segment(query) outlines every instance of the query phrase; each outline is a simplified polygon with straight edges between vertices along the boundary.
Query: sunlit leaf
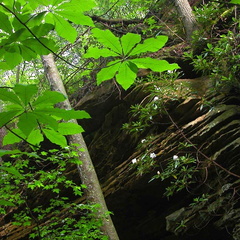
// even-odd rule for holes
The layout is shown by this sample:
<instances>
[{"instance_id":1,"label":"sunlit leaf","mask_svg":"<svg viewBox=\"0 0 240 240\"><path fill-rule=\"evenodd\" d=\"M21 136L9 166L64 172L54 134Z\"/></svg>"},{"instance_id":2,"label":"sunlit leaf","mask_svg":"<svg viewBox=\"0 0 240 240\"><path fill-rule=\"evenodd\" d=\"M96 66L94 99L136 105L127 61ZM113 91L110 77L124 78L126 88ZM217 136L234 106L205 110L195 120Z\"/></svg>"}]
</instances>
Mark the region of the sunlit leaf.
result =
<instances>
[{"instance_id":1,"label":"sunlit leaf","mask_svg":"<svg viewBox=\"0 0 240 240\"><path fill-rule=\"evenodd\" d=\"M14 91L17 95L22 101L25 106L27 106L29 103L32 96L37 93L38 89L36 85L34 84L22 85L24 84L16 84L13 89Z\"/></svg>"},{"instance_id":2,"label":"sunlit leaf","mask_svg":"<svg viewBox=\"0 0 240 240\"><path fill-rule=\"evenodd\" d=\"M38 107L42 107L39 105L53 105L60 102L64 101L67 98L64 95L58 92L54 91L48 91L48 90L43 93L43 94L39 96L33 104L33 106Z\"/></svg>"},{"instance_id":3,"label":"sunlit leaf","mask_svg":"<svg viewBox=\"0 0 240 240\"><path fill-rule=\"evenodd\" d=\"M102 49L91 47L90 47L87 52L83 57L86 58L93 58L97 59L101 57L117 56L120 55L106 48Z\"/></svg>"},{"instance_id":4,"label":"sunlit leaf","mask_svg":"<svg viewBox=\"0 0 240 240\"><path fill-rule=\"evenodd\" d=\"M119 61L114 61L110 62L106 68L102 68L97 75L97 84L99 84L104 81L107 80L112 79L116 74L119 69L120 65L121 67L121 62Z\"/></svg>"},{"instance_id":5,"label":"sunlit leaf","mask_svg":"<svg viewBox=\"0 0 240 240\"><path fill-rule=\"evenodd\" d=\"M79 133L84 132L83 128L79 125L74 123L68 122L66 123L59 123L58 130L58 132L62 134L63 135L70 135Z\"/></svg>"},{"instance_id":6,"label":"sunlit leaf","mask_svg":"<svg viewBox=\"0 0 240 240\"><path fill-rule=\"evenodd\" d=\"M129 54L129 53L135 45L139 43L141 40L141 36L137 34L130 33L126 33L128 34L122 36L121 38L121 42L124 54L125 55Z\"/></svg>"},{"instance_id":7,"label":"sunlit leaf","mask_svg":"<svg viewBox=\"0 0 240 240\"><path fill-rule=\"evenodd\" d=\"M20 129L13 129L11 133L10 131L4 136L3 141L3 145L6 145L20 142L21 141L23 140L21 139L27 137L22 133ZM20 138L21 137L23 138Z\"/></svg>"},{"instance_id":8,"label":"sunlit leaf","mask_svg":"<svg viewBox=\"0 0 240 240\"><path fill-rule=\"evenodd\" d=\"M67 141L65 137L61 134L53 130L49 129L43 129L43 131L47 138L53 143L58 145L62 147L66 147L67 145Z\"/></svg>"},{"instance_id":9,"label":"sunlit leaf","mask_svg":"<svg viewBox=\"0 0 240 240\"><path fill-rule=\"evenodd\" d=\"M145 40L142 44L138 44L131 52L130 55L135 55L146 52L155 52L162 48L165 44L167 42L168 38L167 36L158 36L155 38L150 38Z\"/></svg>"},{"instance_id":10,"label":"sunlit leaf","mask_svg":"<svg viewBox=\"0 0 240 240\"><path fill-rule=\"evenodd\" d=\"M92 31L93 34L98 40L100 42L106 47L110 48L113 51L117 53L122 54L122 49L121 45L119 41L119 38L114 35L110 30L102 30L95 28Z\"/></svg>"},{"instance_id":11,"label":"sunlit leaf","mask_svg":"<svg viewBox=\"0 0 240 240\"><path fill-rule=\"evenodd\" d=\"M131 60L131 62L132 62L137 65L138 68L149 68L154 71L158 72L162 72L162 71L178 69L181 68L177 65L179 64L171 64L166 61L167 60L162 60L154 59L147 57L149 58L140 58Z\"/></svg>"},{"instance_id":12,"label":"sunlit leaf","mask_svg":"<svg viewBox=\"0 0 240 240\"><path fill-rule=\"evenodd\" d=\"M32 131L31 132L28 137L27 140L28 142L34 145L39 145L44 139L44 138L40 130L38 129Z\"/></svg>"},{"instance_id":13,"label":"sunlit leaf","mask_svg":"<svg viewBox=\"0 0 240 240\"><path fill-rule=\"evenodd\" d=\"M116 74L116 79L119 84L125 89L127 89L133 84L136 77L137 76L136 72L133 71L130 66L132 64L129 62L123 62L120 67L117 76Z\"/></svg>"}]
</instances>

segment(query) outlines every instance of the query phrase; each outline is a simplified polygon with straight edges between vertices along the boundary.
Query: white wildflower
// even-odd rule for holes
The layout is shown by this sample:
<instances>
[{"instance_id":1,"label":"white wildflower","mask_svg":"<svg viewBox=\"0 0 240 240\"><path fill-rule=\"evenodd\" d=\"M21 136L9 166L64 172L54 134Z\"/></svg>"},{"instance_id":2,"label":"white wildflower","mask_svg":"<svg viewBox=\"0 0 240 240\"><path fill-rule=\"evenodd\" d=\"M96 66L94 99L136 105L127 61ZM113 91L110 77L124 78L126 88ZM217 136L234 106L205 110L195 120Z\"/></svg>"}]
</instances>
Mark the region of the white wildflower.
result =
<instances>
[{"instance_id":1,"label":"white wildflower","mask_svg":"<svg viewBox=\"0 0 240 240\"><path fill-rule=\"evenodd\" d=\"M137 163L137 159L135 158L133 159L132 160L132 164L136 164Z\"/></svg>"},{"instance_id":2,"label":"white wildflower","mask_svg":"<svg viewBox=\"0 0 240 240\"><path fill-rule=\"evenodd\" d=\"M178 160L180 158L176 155L174 155L173 158L174 161Z\"/></svg>"},{"instance_id":3,"label":"white wildflower","mask_svg":"<svg viewBox=\"0 0 240 240\"><path fill-rule=\"evenodd\" d=\"M154 101L160 100L159 99L156 95L153 100Z\"/></svg>"},{"instance_id":4,"label":"white wildflower","mask_svg":"<svg viewBox=\"0 0 240 240\"><path fill-rule=\"evenodd\" d=\"M142 139L141 142L142 143L146 142L146 139Z\"/></svg>"},{"instance_id":5,"label":"white wildflower","mask_svg":"<svg viewBox=\"0 0 240 240\"><path fill-rule=\"evenodd\" d=\"M157 171L157 175L160 175L160 171Z\"/></svg>"},{"instance_id":6,"label":"white wildflower","mask_svg":"<svg viewBox=\"0 0 240 240\"><path fill-rule=\"evenodd\" d=\"M156 154L154 153L150 153L150 158L153 158L151 159L156 158Z\"/></svg>"}]
</instances>

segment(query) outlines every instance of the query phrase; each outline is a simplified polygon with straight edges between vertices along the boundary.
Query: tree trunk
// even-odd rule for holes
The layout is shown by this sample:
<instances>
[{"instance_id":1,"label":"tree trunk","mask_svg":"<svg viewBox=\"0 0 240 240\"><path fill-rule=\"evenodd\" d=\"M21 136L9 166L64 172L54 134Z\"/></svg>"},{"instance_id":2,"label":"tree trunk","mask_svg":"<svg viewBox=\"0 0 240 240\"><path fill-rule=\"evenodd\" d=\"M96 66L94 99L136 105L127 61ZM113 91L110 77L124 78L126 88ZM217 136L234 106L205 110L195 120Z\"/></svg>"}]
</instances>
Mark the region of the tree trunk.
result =
<instances>
[{"instance_id":1,"label":"tree trunk","mask_svg":"<svg viewBox=\"0 0 240 240\"><path fill-rule=\"evenodd\" d=\"M110 240L119 240L119 238L116 231L111 218L109 215L105 216L108 211L104 197L98 179L97 175L84 140L82 134L76 134L68 137L68 139L70 144L78 144L86 151L80 151L76 149L78 153L79 158L83 164L77 166L80 176L82 183L87 186L86 192L86 196L89 201L94 204L99 204L100 206L98 213L99 217L103 218L103 222L102 231L108 236ZM62 81L58 71L52 54L48 54L50 55L42 56L42 60L44 65L44 70L51 87L51 90L60 92L67 97L67 93L66 92ZM67 99L63 102L59 104L60 108L71 109L70 101ZM71 121L77 123L76 119Z\"/></svg>"},{"instance_id":2,"label":"tree trunk","mask_svg":"<svg viewBox=\"0 0 240 240\"><path fill-rule=\"evenodd\" d=\"M182 19L184 27L186 34L186 39L188 42L192 39L191 38L193 31L197 29L197 23L194 15L192 11L192 9L188 1L189 0L173 0L174 3L178 12L178 13Z\"/></svg>"}]
</instances>

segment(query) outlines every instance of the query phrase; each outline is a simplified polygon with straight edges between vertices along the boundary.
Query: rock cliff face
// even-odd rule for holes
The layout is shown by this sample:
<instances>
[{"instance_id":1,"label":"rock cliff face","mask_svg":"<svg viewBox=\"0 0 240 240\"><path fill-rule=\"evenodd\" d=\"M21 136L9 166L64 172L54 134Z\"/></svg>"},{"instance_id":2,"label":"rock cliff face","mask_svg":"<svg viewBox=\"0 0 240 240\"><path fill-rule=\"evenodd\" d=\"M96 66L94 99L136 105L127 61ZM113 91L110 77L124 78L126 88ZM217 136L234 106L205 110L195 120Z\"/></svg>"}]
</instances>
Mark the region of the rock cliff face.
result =
<instances>
[{"instance_id":1,"label":"rock cliff face","mask_svg":"<svg viewBox=\"0 0 240 240\"><path fill-rule=\"evenodd\" d=\"M122 93L113 85L108 85L105 90L101 88L86 96L77 105L77 109L85 109L92 115L92 119L79 123L86 129L85 138L98 174L109 209L114 213L113 219L121 240L136 240L213 239L217 240L240 239L240 209L238 192L240 184L240 169L239 165L240 151L240 97L233 95L217 95L206 98L204 102L198 95L194 94L186 98L166 99L164 106L165 114L160 113L153 116L152 124L139 134L129 133L122 129L123 124L131 121L133 117L129 111L132 104L151 102L153 98L149 96L148 84L144 84ZM164 196L167 187L171 186L171 182L177 185L178 176L173 175L168 179L162 181L160 177L174 159L174 155L179 157L188 155L193 157L195 161L188 165L193 171L193 178L186 182L186 187L169 197ZM27 239L31 228L12 227L8 220L3 220L0 229L1 239ZM152 153L156 154L149 167L142 172L138 169L145 156ZM72 177L78 179L77 171L73 168L69 168L69 172ZM181 149L178 143L188 143L189 147ZM139 163L133 164L132 159L137 159ZM144 144L142 139L149 139ZM153 176L159 176L152 181Z\"/></svg>"},{"instance_id":2,"label":"rock cliff face","mask_svg":"<svg viewBox=\"0 0 240 240\"><path fill-rule=\"evenodd\" d=\"M127 134L122 128L122 124L128 122L131 117L129 110L131 105L142 102L148 97L148 93L143 85L121 95L121 100L117 91L112 90L105 94L105 101L98 101L104 98L103 94L100 99L96 94L95 102L86 102L79 107L91 112L93 117L90 123L82 123L86 130L86 139L104 191L109 209L114 212L113 218L121 239L127 240L142 239L154 240L161 239L240 239L239 232L240 217L239 212L238 195L240 170L239 166L240 134L240 98L233 95L217 95L209 97L205 100L205 106L200 96L189 97L185 99L172 100L166 101L167 114L155 116L152 125L139 135ZM169 161L173 161L172 156L191 154L196 160L193 166L196 171L193 177L195 183L188 184L186 188L169 198L164 197L165 188L169 186L172 179L163 181L159 179L149 182L156 173L163 171ZM132 159L140 159L146 153L156 153L155 163L146 173L138 174ZM184 151L179 149L179 142L189 142L194 145ZM152 140L148 141L146 145L138 147L142 139L147 139L150 135ZM206 101L211 105L206 107ZM202 200L200 196L206 196Z\"/></svg>"}]
</instances>

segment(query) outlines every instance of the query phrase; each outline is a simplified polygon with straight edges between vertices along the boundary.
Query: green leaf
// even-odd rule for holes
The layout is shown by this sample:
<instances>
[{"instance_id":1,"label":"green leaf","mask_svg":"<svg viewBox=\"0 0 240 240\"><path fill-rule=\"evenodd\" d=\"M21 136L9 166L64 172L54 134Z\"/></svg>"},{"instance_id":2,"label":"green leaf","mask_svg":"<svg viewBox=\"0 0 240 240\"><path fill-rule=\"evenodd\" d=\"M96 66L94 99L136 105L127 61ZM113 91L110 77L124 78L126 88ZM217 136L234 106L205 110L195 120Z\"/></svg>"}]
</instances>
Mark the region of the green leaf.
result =
<instances>
[{"instance_id":1,"label":"green leaf","mask_svg":"<svg viewBox=\"0 0 240 240\"><path fill-rule=\"evenodd\" d=\"M12 69L18 65L22 62L22 57L20 53L14 52L6 52L4 56L4 58L6 62L7 65Z\"/></svg>"},{"instance_id":2,"label":"green leaf","mask_svg":"<svg viewBox=\"0 0 240 240\"><path fill-rule=\"evenodd\" d=\"M30 60L37 58L37 55L35 51L32 51L34 50L30 48L30 47L22 45L19 45L20 52L24 60L28 61L32 61Z\"/></svg>"},{"instance_id":3,"label":"green leaf","mask_svg":"<svg viewBox=\"0 0 240 240\"><path fill-rule=\"evenodd\" d=\"M5 155L10 155L19 153L23 153L21 151L16 149L14 150L4 150L0 149L0 157L1 157Z\"/></svg>"},{"instance_id":4,"label":"green leaf","mask_svg":"<svg viewBox=\"0 0 240 240\"><path fill-rule=\"evenodd\" d=\"M37 121L34 114L30 112L31 113L26 112L24 113L19 117L18 127L27 137L36 126L37 128Z\"/></svg>"},{"instance_id":5,"label":"green leaf","mask_svg":"<svg viewBox=\"0 0 240 240\"><path fill-rule=\"evenodd\" d=\"M101 30L96 28L92 30L93 35L97 38L99 42L101 42L104 46L109 48L113 51L121 55L122 53L122 48L120 43L119 38L118 38L109 30Z\"/></svg>"},{"instance_id":6,"label":"green leaf","mask_svg":"<svg viewBox=\"0 0 240 240\"><path fill-rule=\"evenodd\" d=\"M70 135L77 134L85 131L83 129L80 125L74 123L68 122L66 123L59 123L58 130L58 132L62 134L63 135Z\"/></svg>"},{"instance_id":7,"label":"green leaf","mask_svg":"<svg viewBox=\"0 0 240 240\"><path fill-rule=\"evenodd\" d=\"M118 59L117 61L113 61L108 63L107 65L108 65L107 67L100 70L97 75L97 83L98 85L102 82L106 80L112 79L115 76L119 69L121 65L121 63Z\"/></svg>"},{"instance_id":8,"label":"green leaf","mask_svg":"<svg viewBox=\"0 0 240 240\"><path fill-rule=\"evenodd\" d=\"M32 16L31 19L27 22L27 26L30 27L32 27L42 24L43 21L46 13L48 12L46 11L42 11L44 12L41 12Z\"/></svg>"},{"instance_id":9,"label":"green leaf","mask_svg":"<svg viewBox=\"0 0 240 240\"><path fill-rule=\"evenodd\" d=\"M10 206L15 207L16 205L9 201L2 199L0 199L0 206Z\"/></svg>"},{"instance_id":10,"label":"green leaf","mask_svg":"<svg viewBox=\"0 0 240 240\"><path fill-rule=\"evenodd\" d=\"M57 103L64 101L67 98L64 95L58 92L54 91L47 91L49 90L45 91L42 95L38 97L34 103L32 105L36 107L43 107L40 105L49 105L51 106Z\"/></svg>"},{"instance_id":11,"label":"green leaf","mask_svg":"<svg viewBox=\"0 0 240 240\"><path fill-rule=\"evenodd\" d=\"M85 111L83 110L75 110L71 109L73 110L66 110L66 116L63 117L64 120L79 119L88 119L92 117Z\"/></svg>"},{"instance_id":12,"label":"green leaf","mask_svg":"<svg viewBox=\"0 0 240 240\"><path fill-rule=\"evenodd\" d=\"M94 1L90 0L72 0L69 2L65 2L57 7L55 12L60 15L76 24L86 25L90 26L94 26L94 24L91 18L87 16L84 15L83 12L86 11L90 10L96 5Z\"/></svg>"},{"instance_id":13,"label":"green leaf","mask_svg":"<svg viewBox=\"0 0 240 240\"><path fill-rule=\"evenodd\" d=\"M1 170L2 168L2 170L11 174L21 179L23 178L22 174L20 174L20 172L13 166L9 167L0 167Z\"/></svg>"},{"instance_id":14,"label":"green leaf","mask_svg":"<svg viewBox=\"0 0 240 240\"><path fill-rule=\"evenodd\" d=\"M101 57L118 56L120 55L114 52L106 48L102 49L97 48L93 47L90 47L87 52L83 57L86 58L93 58L97 59Z\"/></svg>"},{"instance_id":15,"label":"green leaf","mask_svg":"<svg viewBox=\"0 0 240 240\"><path fill-rule=\"evenodd\" d=\"M25 85L23 84L16 84L14 88L13 89L14 91L22 101L24 104L24 106L27 106L29 103L32 96L37 93L38 89L36 85L34 84Z\"/></svg>"},{"instance_id":16,"label":"green leaf","mask_svg":"<svg viewBox=\"0 0 240 240\"><path fill-rule=\"evenodd\" d=\"M24 46L26 46L30 48L39 55L46 55L50 53L50 51L44 46L46 46L53 51L56 51L57 49L55 42L51 39L48 39L44 37L40 37L39 40L41 43L38 42L35 38L31 38L25 39L22 41L21 41Z\"/></svg>"},{"instance_id":17,"label":"green leaf","mask_svg":"<svg viewBox=\"0 0 240 240\"><path fill-rule=\"evenodd\" d=\"M132 70L131 63L129 62L123 62L120 67L117 76L116 74L116 79L119 84L126 90L127 89L133 84L135 79L136 79L137 74L136 72Z\"/></svg>"},{"instance_id":18,"label":"green leaf","mask_svg":"<svg viewBox=\"0 0 240 240\"><path fill-rule=\"evenodd\" d=\"M11 34L13 30L11 24L9 20L9 17L5 14L2 12L0 12L0 29L1 29L6 32Z\"/></svg>"},{"instance_id":19,"label":"green leaf","mask_svg":"<svg viewBox=\"0 0 240 240\"><path fill-rule=\"evenodd\" d=\"M34 34L38 37L41 37L47 35L49 32L50 31L54 29L54 25L47 23L43 24L38 25L40 26L35 26L31 29Z\"/></svg>"},{"instance_id":20,"label":"green leaf","mask_svg":"<svg viewBox=\"0 0 240 240\"><path fill-rule=\"evenodd\" d=\"M19 137L25 138L25 136L21 131L20 129L13 129L12 132L9 132L4 136L3 141L3 145L6 145L20 142L21 140L22 142L22 139L18 137L19 136L21 136ZM16 134L11 133L13 132ZM17 136L15 135L19 135L18 136Z\"/></svg>"},{"instance_id":21,"label":"green leaf","mask_svg":"<svg viewBox=\"0 0 240 240\"><path fill-rule=\"evenodd\" d=\"M167 42L168 38L167 36L158 36L155 38L151 38L147 39L141 44L139 44L133 49L129 55L137 55L141 53L148 52L153 52L157 51L162 48L165 44Z\"/></svg>"},{"instance_id":22,"label":"green leaf","mask_svg":"<svg viewBox=\"0 0 240 240\"><path fill-rule=\"evenodd\" d=\"M46 16L49 17L45 19L47 19L51 17L55 24L55 29L59 36L60 36L72 43L76 40L77 34L77 32L75 28L71 26L71 24L63 18L58 15L50 13Z\"/></svg>"},{"instance_id":23,"label":"green leaf","mask_svg":"<svg viewBox=\"0 0 240 240\"><path fill-rule=\"evenodd\" d=\"M231 0L230 3L236 4L240 4L240 0Z\"/></svg>"},{"instance_id":24,"label":"green leaf","mask_svg":"<svg viewBox=\"0 0 240 240\"><path fill-rule=\"evenodd\" d=\"M130 61L137 65L138 68L149 68L153 71L158 72L162 72L162 71L178 69L181 68L177 65L179 64L171 64L166 61L167 60L162 60L154 59L147 57L149 58L145 58L133 59Z\"/></svg>"},{"instance_id":25,"label":"green leaf","mask_svg":"<svg viewBox=\"0 0 240 240\"><path fill-rule=\"evenodd\" d=\"M30 143L37 146L44 140L44 138L40 130L38 129L32 131L31 132L28 137L27 140Z\"/></svg>"},{"instance_id":26,"label":"green leaf","mask_svg":"<svg viewBox=\"0 0 240 240\"><path fill-rule=\"evenodd\" d=\"M13 120L13 118L19 114L20 114L20 111L18 110L10 110L12 111L2 112L0 114L0 127L4 126L4 125Z\"/></svg>"},{"instance_id":27,"label":"green leaf","mask_svg":"<svg viewBox=\"0 0 240 240\"><path fill-rule=\"evenodd\" d=\"M55 130L57 130L58 126L58 122L52 117L48 115L47 115L45 111L43 111L40 113L36 111L31 112L34 114L36 119L37 119L39 123L46 125L54 129Z\"/></svg>"},{"instance_id":28,"label":"green leaf","mask_svg":"<svg viewBox=\"0 0 240 240\"><path fill-rule=\"evenodd\" d=\"M129 54L133 47L141 41L141 39L140 35L131 33L127 33L127 34L122 36L121 38L121 42L123 50L125 56Z\"/></svg>"},{"instance_id":29,"label":"green leaf","mask_svg":"<svg viewBox=\"0 0 240 240\"><path fill-rule=\"evenodd\" d=\"M0 88L0 99L4 101L8 101L18 105L22 106L22 104L20 100L16 94L12 92L9 91L9 90L2 88Z\"/></svg>"},{"instance_id":30,"label":"green leaf","mask_svg":"<svg viewBox=\"0 0 240 240\"><path fill-rule=\"evenodd\" d=\"M67 146L67 142L65 137L61 134L51 129L43 129L43 131L46 136L51 142L56 144L62 147L66 147Z\"/></svg>"}]
</instances>

